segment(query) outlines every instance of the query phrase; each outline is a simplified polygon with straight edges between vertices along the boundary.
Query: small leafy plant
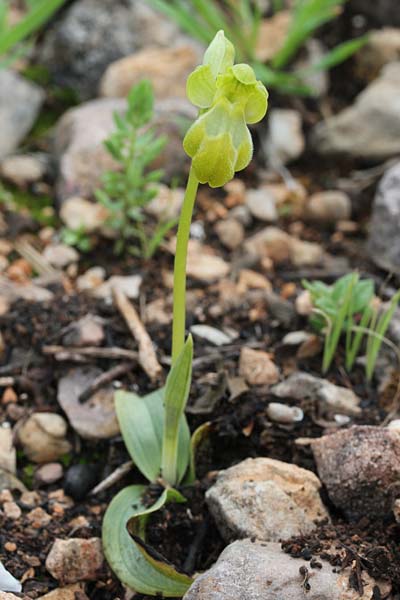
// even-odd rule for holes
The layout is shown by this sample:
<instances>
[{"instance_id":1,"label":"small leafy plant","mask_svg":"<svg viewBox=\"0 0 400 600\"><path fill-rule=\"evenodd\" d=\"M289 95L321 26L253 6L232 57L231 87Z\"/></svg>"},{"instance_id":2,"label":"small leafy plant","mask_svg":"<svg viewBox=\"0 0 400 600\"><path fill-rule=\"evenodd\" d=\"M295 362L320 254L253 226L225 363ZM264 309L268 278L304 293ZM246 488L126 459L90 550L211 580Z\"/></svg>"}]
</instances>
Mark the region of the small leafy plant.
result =
<instances>
[{"instance_id":1,"label":"small leafy plant","mask_svg":"<svg viewBox=\"0 0 400 600\"><path fill-rule=\"evenodd\" d=\"M158 190L157 186L163 174L161 170L151 170L150 165L160 154L166 143L165 136L157 136L148 126L153 117L154 98L151 83L145 79L132 88L128 96L128 108L125 115L114 114L116 130L105 142L105 146L112 157L121 168L117 171L108 171L103 176L103 188L96 191L96 198L108 211L107 225L118 234L115 243L115 252L119 254L126 249L133 254L146 258L151 258L167 233L176 223L176 219L161 222L155 227L155 231L150 231L143 208L156 197Z\"/></svg>"},{"instance_id":2,"label":"small leafy plant","mask_svg":"<svg viewBox=\"0 0 400 600\"><path fill-rule=\"evenodd\" d=\"M29 0L27 3L29 9L26 15L18 22L14 25L10 27L8 23L9 13L9 0L0 0L0 59L6 57L8 60L0 60L0 67L4 66L16 58L21 54L21 44L25 42L28 38L42 27L65 2L65 0Z\"/></svg>"},{"instance_id":3,"label":"small leafy plant","mask_svg":"<svg viewBox=\"0 0 400 600\"><path fill-rule=\"evenodd\" d=\"M267 65L256 59L256 49L262 21L262 13L257 3L250 0L223 0L219 3L215 0L147 0L150 5L174 21L185 31L195 39L206 44L210 43L218 29L223 29L232 40L239 54L239 59L250 63L264 84L287 93L312 95L313 91L304 81L305 76L310 72L330 69L346 60L367 42L365 36L342 43L331 50L318 62L307 69L292 71L288 70L290 63L307 40L312 37L321 26L336 18L346 0L294 0L291 23L284 43L272 60ZM283 2L276 0L273 5L275 12L282 10Z\"/></svg>"},{"instance_id":4,"label":"small leafy plant","mask_svg":"<svg viewBox=\"0 0 400 600\"><path fill-rule=\"evenodd\" d=\"M205 53L203 63L188 77L187 94L192 103L199 108L199 115L185 136L184 147L192 162L178 227L174 271L172 349L172 365L165 386L142 398L132 392L118 391L115 398L116 410L123 438L134 463L148 481L162 486L163 490L156 502L152 504L145 501L146 485L132 485L122 490L112 501L105 514L103 525L103 542L105 555L112 569L124 584L140 593L168 597L183 596L193 580L187 575L179 572L152 551L145 543L145 525L150 513L160 509L167 501L184 502L185 498L175 488L183 483L190 484L195 480L195 450L207 427L203 425L191 437L185 414L185 407L190 392L193 350L191 335L185 341L186 283L186 267L189 236L193 210L199 183L206 183L213 187L222 186L232 178L235 172L245 168L252 158L253 144L247 125L262 120L267 110L268 92L256 78L253 70L246 64L234 64L234 46L226 39L223 31L219 31Z\"/></svg>"},{"instance_id":5,"label":"small leafy plant","mask_svg":"<svg viewBox=\"0 0 400 600\"><path fill-rule=\"evenodd\" d=\"M400 291L395 294L386 310L380 310L375 301L374 290L374 283L372 279L360 280L358 273L350 273L340 278L334 285L329 286L320 281L311 282L303 281L303 286L310 292L314 308L310 321L314 328L325 336L322 370L325 374L330 368L342 334L345 333L345 367L350 372L361 350L362 342L366 337L366 371L367 379L371 380L374 373L379 352L383 342L387 341L385 335L391 320L400 300Z\"/></svg>"}]
</instances>

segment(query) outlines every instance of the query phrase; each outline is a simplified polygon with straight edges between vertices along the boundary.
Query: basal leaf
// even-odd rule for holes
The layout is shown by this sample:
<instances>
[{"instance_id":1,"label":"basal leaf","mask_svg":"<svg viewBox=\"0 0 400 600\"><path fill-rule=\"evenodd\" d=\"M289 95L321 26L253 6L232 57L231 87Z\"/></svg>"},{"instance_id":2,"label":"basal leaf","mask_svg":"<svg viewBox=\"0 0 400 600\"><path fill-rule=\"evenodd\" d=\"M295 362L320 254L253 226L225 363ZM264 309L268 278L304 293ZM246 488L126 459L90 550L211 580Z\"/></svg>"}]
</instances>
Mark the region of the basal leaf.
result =
<instances>
[{"instance_id":1,"label":"basal leaf","mask_svg":"<svg viewBox=\"0 0 400 600\"><path fill-rule=\"evenodd\" d=\"M138 593L153 595L161 595L161 597L182 597L192 583L191 578L175 570L169 563L164 563L158 555L156 559L148 557L155 553L149 550L143 551L143 542L139 538L135 542L128 533L127 522L137 533L143 530L143 524L151 513L157 511L168 501L183 502L184 498L175 490L165 490L156 503L149 507L144 506L143 497L146 487L139 485L133 485L124 489L115 496L105 513L102 533L104 553L110 566L122 583Z\"/></svg>"}]
</instances>

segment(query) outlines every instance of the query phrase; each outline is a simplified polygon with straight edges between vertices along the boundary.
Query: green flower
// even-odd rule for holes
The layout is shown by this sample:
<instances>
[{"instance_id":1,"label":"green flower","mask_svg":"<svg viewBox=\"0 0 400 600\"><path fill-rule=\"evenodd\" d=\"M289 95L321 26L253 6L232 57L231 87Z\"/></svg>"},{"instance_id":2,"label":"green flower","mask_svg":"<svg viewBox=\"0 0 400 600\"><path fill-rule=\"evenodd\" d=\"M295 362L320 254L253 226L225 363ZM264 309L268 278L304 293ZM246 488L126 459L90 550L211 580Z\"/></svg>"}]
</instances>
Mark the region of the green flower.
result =
<instances>
[{"instance_id":1,"label":"green flower","mask_svg":"<svg viewBox=\"0 0 400 600\"><path fill-rule=\"evenodd\" d=\"M197 178L202 183L207 183L212 187L222 186L232 178L235 172L244 169L250 162L253 152L253 144L247 125L259 122L266 114L268 102L268 93L262 83L257 81L253 70L249 65L243 64L234 65L234 47L225 37L222 30L216 36L205 53L203 63L189 76L187 84L187 95L191 102L200 109L198 118L188 131L183 142L185 151L192 159L193 168Z\"/></svg>"}]
</instances>

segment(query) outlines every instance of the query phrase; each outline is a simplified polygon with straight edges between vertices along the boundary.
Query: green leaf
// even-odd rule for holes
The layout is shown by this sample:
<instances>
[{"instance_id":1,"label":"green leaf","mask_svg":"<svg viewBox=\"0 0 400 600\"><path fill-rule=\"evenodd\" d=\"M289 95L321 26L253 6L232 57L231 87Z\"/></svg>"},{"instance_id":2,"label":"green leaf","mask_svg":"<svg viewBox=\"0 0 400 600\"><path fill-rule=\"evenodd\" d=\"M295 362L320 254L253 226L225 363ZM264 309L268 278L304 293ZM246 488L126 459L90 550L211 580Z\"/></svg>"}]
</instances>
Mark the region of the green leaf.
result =
<instances>
[{"instance_id":1,"label":"green leaf","mask_svg":"<svg viewBox=\"0 0 400 600\"><path fill-rule=\"evenodd\" d=\"M154 96L151 81L144 79L134 86L133 86L128 95L128 105L127 118L138 128L148 123L151 119L153 115Z\"/></svg>"},{"instance_id":2,"label":"green leaf","mask_svg":"<svg viewBox=\"0 0 400 600\"><path fill-rule=\"evenodd\" d=\"M196 476L196 456L198 449L208 435L211 429L211 422L205 422L198 427L193 433L191 439L190 467L186 478L185 483L190 484L194 483Z\"/></svg>"},{"instance_id":3,"label":"green leaf","mask_svg":"<svg viewBox=\"0 0 400 600\"><path fill-rule=\"evenodd\" d=\"M142 398L133 392L118 391L115 395L115 407L123 438L129 453L138 469L151 482L155 482L161 475L161 464L164 418L164 387ZM180 481L187 469L190 441L190 433L185 417L180 419L179 431L178 452L179 456L178 463L178 470Z\"/></svg>"},{"instance_id":4,"label":"green leaf","mask_svg":"<svg viewBox=\"0 0 400 600\"><path fill-rule=\"evenodd\" d=\"M310 66L309 68L299 72L299 74L307 72L326 70L328 70L344 62L345 61L357 52L368 42L369 36L366 35L340 44L325 54L321 59Z\"/></svg>"},{"instance_id":5,"label":"green leaf","mask_svg":"<svg viewBox=\"0 0 400 600\"><path fill-rule=\"evenodd\" d=\"M131 589L141 594L158 595L165 597L180 597L184 595L192 583L192 579L186 575L178 572L169 564L160 560L150 559L149 552L144 552L139 540L133 542L127 530L127 522L137 533L143 533L145 521L151 513L158 510L168 501L182 502L186 500L176 490L165 490L156 503L148 508L143 502L143 496L146 490L145 486L133 485L124 489L116 495L110 504L104 516L102 534L104 553L109 565L122 583Z\"/></svg>"},{"instance_id":6,"label":"green leaf","mask_svg":"<svg viewBox=\"0 0 400 600\"><path fill-rule=\"evenodd\" d=\"M174 485L179 482L184 473L180 472L178 458L178 436L179 426L184 416L184 412L190 390L191 383L193 352L193 341L190 334L180 354L173 365L167 379L165 391L165 408L162 450L162 476L170 485ZM185 459L186 463L185 472L191 455L188 445L186 457L180 457Z\"/></svg>"}]
</instances>

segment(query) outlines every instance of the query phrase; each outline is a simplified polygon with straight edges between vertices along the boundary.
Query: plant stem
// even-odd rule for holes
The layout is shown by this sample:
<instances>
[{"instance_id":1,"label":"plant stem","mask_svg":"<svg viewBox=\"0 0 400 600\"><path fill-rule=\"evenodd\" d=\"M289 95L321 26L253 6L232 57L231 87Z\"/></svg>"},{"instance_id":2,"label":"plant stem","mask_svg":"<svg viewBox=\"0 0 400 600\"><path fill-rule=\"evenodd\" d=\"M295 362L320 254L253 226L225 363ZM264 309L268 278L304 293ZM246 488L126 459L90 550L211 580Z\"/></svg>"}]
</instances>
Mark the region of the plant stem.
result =
<instances>
[{"instance_id":1,"label":"plant stem","mask_svg":"<svg viewBox=\"0 0 400 600\"><path fill-rule=\"evenodd\" d=\"M176 249L174 267L173 308L172 343L172 363L173 365L183 349L185 341L186 315L186 270L188 246L193 209L199 183L192 168L191 167L190 171L178 226Z\"/></svg>"}]
</instances>

